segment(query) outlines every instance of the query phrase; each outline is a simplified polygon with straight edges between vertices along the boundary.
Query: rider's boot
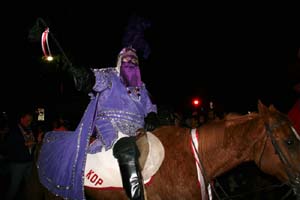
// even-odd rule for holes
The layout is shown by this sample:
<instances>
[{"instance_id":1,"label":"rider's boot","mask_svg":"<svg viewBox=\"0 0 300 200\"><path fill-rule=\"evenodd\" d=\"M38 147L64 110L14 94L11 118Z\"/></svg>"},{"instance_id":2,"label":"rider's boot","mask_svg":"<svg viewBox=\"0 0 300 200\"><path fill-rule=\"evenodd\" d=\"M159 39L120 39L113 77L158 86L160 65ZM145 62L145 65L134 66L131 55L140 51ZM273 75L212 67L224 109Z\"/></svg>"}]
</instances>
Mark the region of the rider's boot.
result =
<instances>
[{"instance_id":1,"label":"rider's boot","mask_svg":"<svg viewBox=\"0 0 300 200\"><path fill-rule=\"evenodd\" d=\"M143 181L142 175L140 171L138 159L140 154L135 142L136 138L134 137L124 137L117 141L113 148L113 153L115 157L118 161L122 179L123 186L126 192L126 193L130 200L145 200L144 196Z\"/></svg>"}]
</instances>

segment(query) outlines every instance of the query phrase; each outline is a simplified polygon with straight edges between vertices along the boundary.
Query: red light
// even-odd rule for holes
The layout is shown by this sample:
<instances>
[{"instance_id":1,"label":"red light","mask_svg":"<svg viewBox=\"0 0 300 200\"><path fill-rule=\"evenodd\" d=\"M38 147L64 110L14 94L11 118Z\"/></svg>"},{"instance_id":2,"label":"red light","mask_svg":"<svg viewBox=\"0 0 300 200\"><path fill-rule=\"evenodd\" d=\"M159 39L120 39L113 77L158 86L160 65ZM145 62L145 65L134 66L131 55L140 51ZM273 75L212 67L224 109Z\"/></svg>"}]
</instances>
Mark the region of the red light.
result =
<instances>
[{"instance_id":1,"label":"red light","mask_svg":"<svg viewBox=\"0 0 300 200\"><path fill-rule=\"evenodd\" d=\"M197 106L201 105L201 100L199 99L193 99L192 104L194 105L192 106L199 107Z\"/></svg>"}]
</instances>

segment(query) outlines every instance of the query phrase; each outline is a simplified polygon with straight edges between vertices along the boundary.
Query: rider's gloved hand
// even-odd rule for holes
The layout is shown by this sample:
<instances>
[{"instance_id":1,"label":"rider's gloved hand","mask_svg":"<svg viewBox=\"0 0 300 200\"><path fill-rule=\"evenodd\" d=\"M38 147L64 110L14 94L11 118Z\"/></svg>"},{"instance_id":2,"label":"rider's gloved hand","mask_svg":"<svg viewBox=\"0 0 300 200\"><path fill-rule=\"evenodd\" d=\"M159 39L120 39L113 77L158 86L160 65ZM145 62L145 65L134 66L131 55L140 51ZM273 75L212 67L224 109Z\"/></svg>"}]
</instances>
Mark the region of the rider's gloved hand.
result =
<instances>
[{"instance_id":1,"label":"rider's gloved hand","mask_svg":"<svg viewBox=\"0 0 300 200\"><path fill-rule=\"evenodd\" d=\"M95 83L95 77L93 71L90 69L85 68L83 67L73 66L69 66L67 69L68 74L72 76L75 86L76 90L86 93L92 92L92 89Z\"/></svg>"},{"instance_id":2,"label":"rider's gloved hand","mask_svg":"<svg viewBox=\"0 0 300 200\"><path fill-rule=\"evenodd\" d=\"M160 125L158 117L156 113L155 112L152 112L148 113L148 114L144 120L145 120L144 130L145 129L147 131L152 131Z\"/></svg>"}]
</instances>

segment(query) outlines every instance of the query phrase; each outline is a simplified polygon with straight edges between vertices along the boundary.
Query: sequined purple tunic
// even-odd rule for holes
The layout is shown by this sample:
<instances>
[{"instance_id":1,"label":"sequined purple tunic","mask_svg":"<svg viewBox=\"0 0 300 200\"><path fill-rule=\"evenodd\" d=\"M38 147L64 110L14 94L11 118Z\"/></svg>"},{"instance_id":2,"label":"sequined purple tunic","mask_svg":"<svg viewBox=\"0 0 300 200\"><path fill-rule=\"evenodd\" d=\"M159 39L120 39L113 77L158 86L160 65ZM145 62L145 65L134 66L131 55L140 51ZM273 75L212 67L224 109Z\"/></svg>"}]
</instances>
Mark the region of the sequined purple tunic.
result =
<instances>
[{"instance_id":1,"label":"sequined purple tunic","mask_svg":"<svg viewBox=\"0 0 300 200\"><path fill-rule=\"evenodd\" d=\"M102 69L95 69L94 72L96 78L96 82L93 88L97 95L92 95L91 100L80 122L75 131L59 132L48 132L45 136L37 164L40 180L43 185L53 193L66 199L80 200L85 199L84 192L84 174L86 158L87 153L95 153L101 151L103 146L106 150L110 149L118 138L117 132L119 131L126 135L135 135L136 129L144 127L144 118L151 112L157 112L156 106L152 104L145 86L128 88L124 86L118 74L116 68L106 68ZM97 139L89 146L89 138L95 131L97 135Z\"/></svg>"}]
</instances>

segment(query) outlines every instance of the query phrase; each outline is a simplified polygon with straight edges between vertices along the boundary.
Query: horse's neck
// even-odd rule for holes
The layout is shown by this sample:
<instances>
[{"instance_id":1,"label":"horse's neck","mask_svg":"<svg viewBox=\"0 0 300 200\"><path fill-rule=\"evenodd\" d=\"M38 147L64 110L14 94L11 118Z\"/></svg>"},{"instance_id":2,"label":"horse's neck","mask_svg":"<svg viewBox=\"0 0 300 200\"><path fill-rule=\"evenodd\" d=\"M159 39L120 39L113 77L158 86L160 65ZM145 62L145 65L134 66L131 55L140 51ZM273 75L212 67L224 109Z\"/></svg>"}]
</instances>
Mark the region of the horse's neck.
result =
<instances>
[{"instance_id":1,"label":"horse's neck","mask_svg":"<svg viewBox=\"0 0 300 200\"><path fill-rule=\"evenodd\" d=\"M227 163L227 159L224 159L227 155L228 154L224 148L224 134L220 134L220 133L224 133L225 128L224 124L211 122L213 123L211 123L200 127L199 132L200 133L199 138L199 152L203 165L205 172L207 177L208 175L208 179L212 179L219 175L219 171L225 171L221 168L223 167L227 167L223 163Z\"/></svg>"},{"instance_id":2,"label":"horse's neck","mask_svg":"<svg viewBox=\"0 0 300 200\"><path fill-rule=\"evenodd\" d=\"M230 121L230 125L228 125L226 120L225 120L204 126L199 129L200 134L199 141L199 152L207 175L210 180L226 172L244 162L251 160L250 154L254 145L255 141L248 141L244 133L240 132L228 131L234 127L231 126L237 126L250 120L254 118L238 118L237 122Z\"/></svg>"}]
</instances>

